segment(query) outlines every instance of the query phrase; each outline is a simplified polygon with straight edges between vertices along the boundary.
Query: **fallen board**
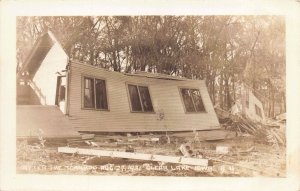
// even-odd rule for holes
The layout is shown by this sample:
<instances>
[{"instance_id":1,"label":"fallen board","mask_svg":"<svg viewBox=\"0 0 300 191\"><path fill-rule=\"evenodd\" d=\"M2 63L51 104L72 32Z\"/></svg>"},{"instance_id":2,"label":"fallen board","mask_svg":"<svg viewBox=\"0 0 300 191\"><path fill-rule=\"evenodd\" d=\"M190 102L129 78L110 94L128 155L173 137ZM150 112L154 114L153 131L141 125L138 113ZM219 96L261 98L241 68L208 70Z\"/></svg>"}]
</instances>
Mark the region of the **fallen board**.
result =
<instances>
[{"instance_id":1,"label":"fallen board","mask_svg":"<svg viewBox=\"0 0 300 191\"><path fill-rule=\"evenodd\" d=\"M192 138L196 138L201 141L211 141L218 140L231 139L235 137L236 135L236 133L232 131L222 130L208 130L210 131L205 131L187 132L179 132L169 133L170 138L172 139L172 137L181 137L188 138L188 137Z\"/></svg>"},{"instance_id":2,"label":"fallen board","mask_svg":"<svg viewBox=\"0 0 300 191\"><path fill-rule=\"evenodd\" d=\"M188 158L184 157L168 156L160 155L156 155L140 153L123 152L117 151L100 150L94 149L70 148L72 147L58 147L58 152L63 153L68 153L72 154L74 153L86 155L102 156L111 157L123 158L130 159L143 160L152 161L163 162L179 164L189 165L204 166L208 166L209 162L207 159Z\"/></svg>"}]
</instances>

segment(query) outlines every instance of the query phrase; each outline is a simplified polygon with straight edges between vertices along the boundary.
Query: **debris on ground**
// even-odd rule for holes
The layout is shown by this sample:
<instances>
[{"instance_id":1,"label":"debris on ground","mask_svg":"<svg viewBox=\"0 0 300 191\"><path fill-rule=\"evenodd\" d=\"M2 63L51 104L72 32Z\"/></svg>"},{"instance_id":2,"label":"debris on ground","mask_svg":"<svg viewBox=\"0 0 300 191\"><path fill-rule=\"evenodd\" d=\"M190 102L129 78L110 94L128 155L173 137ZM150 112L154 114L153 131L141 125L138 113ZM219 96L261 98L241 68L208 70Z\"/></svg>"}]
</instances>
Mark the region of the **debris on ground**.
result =
<instances>
[{"instance_id":1,"label":"debris on ground","mask_svg":"<svg viewBox=\"0 0 300 191\"><path fill-rule=\"evenodd\" d=\"M179 148L180 151L184 157L191 157L193 153L192 149L191 148L190 144L182 144Z\"/></svg>"},{"instance_id":2,"label":"debris on ground","mask_svg":"<svg viewBox=\"0 0 300 191\"><path fill-rule=\"evenodd\" d=\"M58 150L59 153L64 153L75 154L73 153L84 155L105 156L105 157L120 158L129 159L140 160L149 161L164 162L176 164L192 165L201 166L208 166L208 160L206 159L200 159L188 157L169 156L167 155L147 154L129 151L121 152L123 151L113 151L109 150L91 149L75 148L65 147L59 147Z\"/></svg>"},{"instance_id":3,"label":"debris on ground","mask_svg":"<svg viewBox=\"0 0 300 191\"><path fill-rule=\"evenodd\" d=\"M285 137L285 133L277 128L274 128L274 126L267 125L257 121L253 121L245 116L246 115L239 114L233 115L228 112L228 115L223 114L225 113L224 110L222 116L225 117L220 120L224 123L221 123L224 128L228 130L234 131L240 136L247 136L251 135L263 142L269 143L269 144L275 146L273 147L277 147L277 145L281 145L285 146L286 142Z\"/></svg>"},{"instance_id":4,"label":"debris on ground","mask_svg":"<svg viewBox=\"0 0 300 191\"><path fill-rule=\"evenodd\" d=\"M216 149L216 153L219 154L228 154L229 150L228 146L217 146Z\"/></svg>"},{"instance_id":5,"label":"debris on ground","mask_svg":"<svg viewBox=\"0 0 300 191\"><path fill-rule=\"evenodd\" d=\"M217 130L203 131L157 133L96 133L84 132L80 138L50 139L46 139L40 135L36 138L24 139L17 139L17 173L62 174L85 174L108 175L151 176L242 176L250 177L254 176L285 177L286 167L285 145L286 143L284 131L273 126L255 122L242 115L233 115L223 112L222 128Z\"/></svg>"}]
</instances>

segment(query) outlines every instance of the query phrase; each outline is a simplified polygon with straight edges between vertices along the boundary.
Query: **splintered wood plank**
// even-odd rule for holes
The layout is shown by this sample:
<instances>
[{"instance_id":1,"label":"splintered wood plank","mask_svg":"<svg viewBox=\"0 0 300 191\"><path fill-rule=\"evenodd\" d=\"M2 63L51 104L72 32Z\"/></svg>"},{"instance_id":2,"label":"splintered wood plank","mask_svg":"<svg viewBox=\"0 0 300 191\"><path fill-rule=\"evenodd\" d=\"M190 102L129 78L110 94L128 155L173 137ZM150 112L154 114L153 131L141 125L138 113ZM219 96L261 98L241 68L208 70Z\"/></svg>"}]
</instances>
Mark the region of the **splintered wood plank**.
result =
<instances>
[{"instance_id":1,"label":"splintered wood plank","mask_svg":"<svg viewBox=\"0 0 300 191\"><path fill-rule=\"evenodd\" d=\"M58 152L63 153L69 153L71 154L76 153L84 155L104 156L109 157L113 157L130 159L141 160L153 161L180 164L189 165L204 166L208 166L208 160L206 159L190 158L182 157L170 156L160 155L156 155L140 153L123 152L117 151L100 150L94 149L70 148L72 147L58 147Z\"/></svg>"},{"instance_id":2,"label":"splintered wood plank","mask_svg":"<svg viewBox=\"0 0 300 191\"><path fill-rule=\"evenodd\" d=\"M180 133L174 132L170 133L169 135L171 138L172 140L172 136L178 137L182 137L186 138L189 137L193 138L197 138L200 140L211 141L229 139L235 137L235 132L224 130L208 130L210 131L205 131L187 132L178 132Z\"/></svg>"}]
</instances>

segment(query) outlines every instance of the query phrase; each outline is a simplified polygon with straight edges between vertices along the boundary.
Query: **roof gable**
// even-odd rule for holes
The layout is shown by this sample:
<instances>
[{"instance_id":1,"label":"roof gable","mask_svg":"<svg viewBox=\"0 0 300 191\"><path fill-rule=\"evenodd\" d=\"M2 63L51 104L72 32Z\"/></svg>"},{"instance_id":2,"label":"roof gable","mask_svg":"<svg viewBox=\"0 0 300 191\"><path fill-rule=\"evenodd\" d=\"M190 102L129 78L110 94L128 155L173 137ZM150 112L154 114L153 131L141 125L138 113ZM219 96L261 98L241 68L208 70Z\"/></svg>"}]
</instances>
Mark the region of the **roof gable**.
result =
<instances>
[{"instance_id":1,"label":"roof gable","mask_svg":"<svg viewBox=\"0 0 300 191\"><path fill-rule=\"evenodd\" d=\"M38 38L29 54L24 63L23 66L19 72L19 74L21 74L26 71L30 73L28 74L32 77L33 77L39 68L46 56L53 46L53 45L57 43L61 48L63 50L62 46L60 44L55 37L51 31L48 31L48 32L44 34L40 37Z\"/></svg>"}]
</instances>

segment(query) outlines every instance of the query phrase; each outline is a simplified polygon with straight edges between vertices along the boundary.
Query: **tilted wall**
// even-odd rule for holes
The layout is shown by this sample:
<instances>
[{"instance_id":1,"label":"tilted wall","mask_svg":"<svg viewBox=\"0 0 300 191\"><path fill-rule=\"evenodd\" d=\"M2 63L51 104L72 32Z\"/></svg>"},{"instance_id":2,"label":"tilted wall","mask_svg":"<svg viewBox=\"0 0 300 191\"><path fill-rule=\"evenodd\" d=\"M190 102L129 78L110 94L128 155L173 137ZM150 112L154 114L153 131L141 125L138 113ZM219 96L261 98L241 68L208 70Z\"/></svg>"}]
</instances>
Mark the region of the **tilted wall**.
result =
<instances>
[{"instance_id":1,"label":"tilted wall","mask_svg":"<svg viewBox=\"0 0 300 191\"><path fill-rule=\"evenodd\" d=\"M150 131L181 131L200 130L215 129L219 128L219 123L211 101L204 81L194 80L187 80L183 81L173 80L166 80L150 78L125 75L121 73L107 71L90 65L82 64L73 62L70 67L69 108L69 118L76 130L85 131L125 132ZM101 79L105 79L107 88L109 111L90 110L82 108L82 86L83 76L90 76ZM133 113L131 112L126 83L127 84L147 85L149 89L154 109L154 113ZM183 102L179 90L180 87L194 88L199 89L207 112L197 113L185 113Z\"/></svg>"}]
</instances>

